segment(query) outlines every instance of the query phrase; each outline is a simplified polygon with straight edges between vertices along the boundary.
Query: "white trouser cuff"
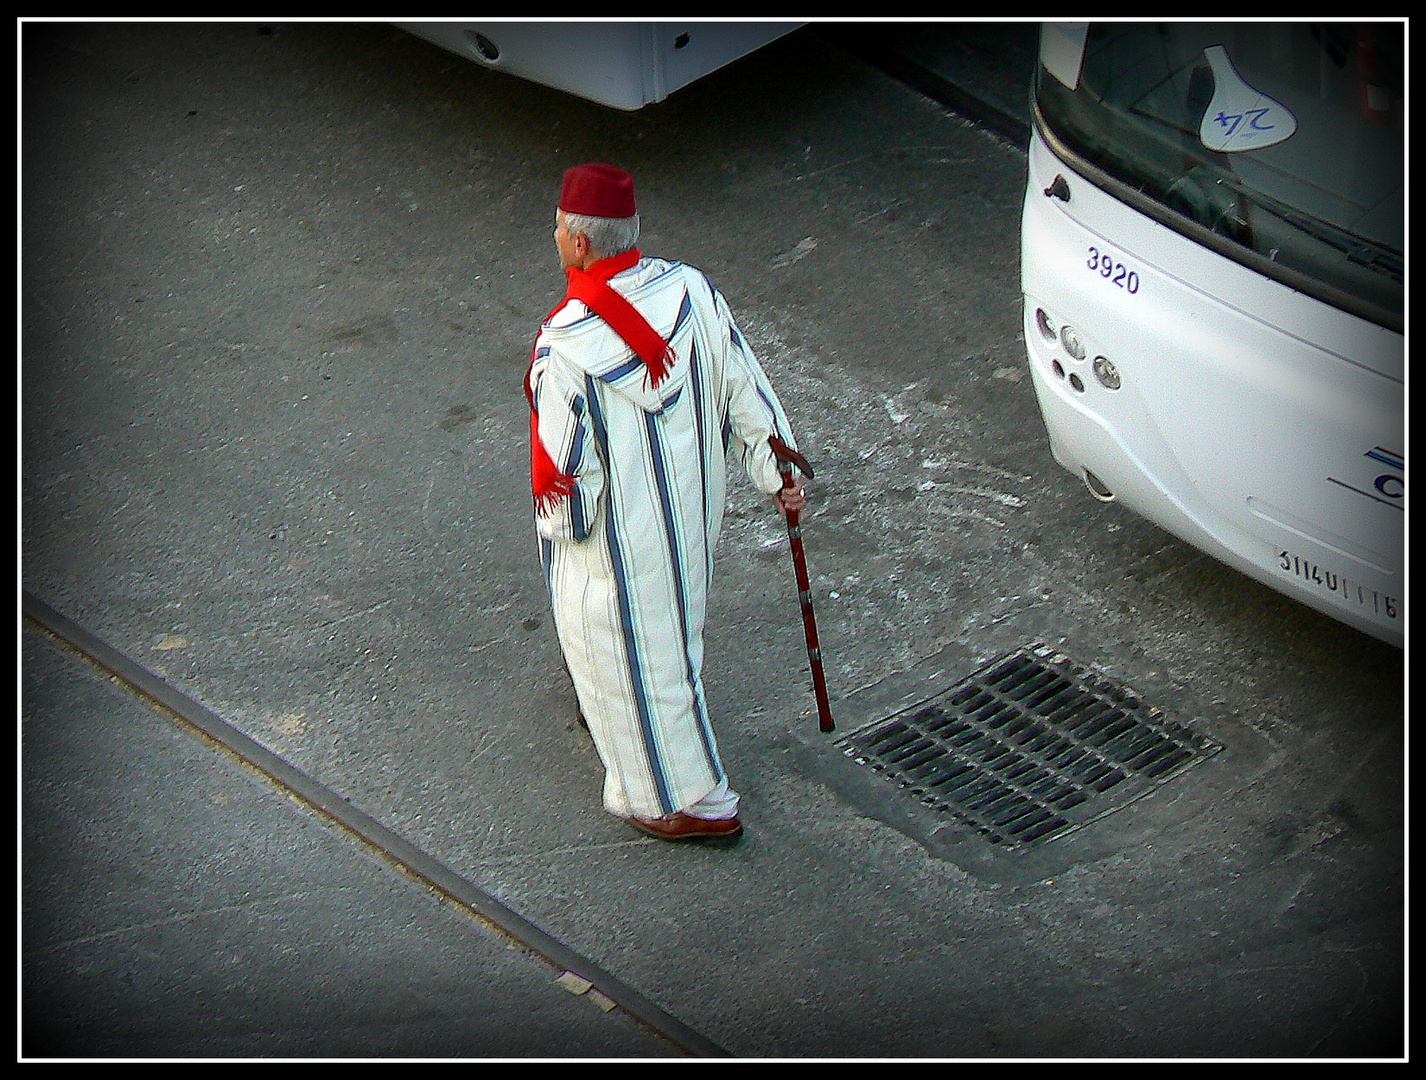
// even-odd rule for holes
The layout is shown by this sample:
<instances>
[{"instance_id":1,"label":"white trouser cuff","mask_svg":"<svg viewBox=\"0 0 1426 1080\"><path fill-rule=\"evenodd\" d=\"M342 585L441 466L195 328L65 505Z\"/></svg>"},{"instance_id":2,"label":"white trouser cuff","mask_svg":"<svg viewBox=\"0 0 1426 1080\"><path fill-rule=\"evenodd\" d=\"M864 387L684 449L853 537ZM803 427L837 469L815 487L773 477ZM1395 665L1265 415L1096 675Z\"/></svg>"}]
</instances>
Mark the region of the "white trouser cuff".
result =
<instances>
[{"instance_id":1,"label":"white trouser cuff","mask_svg":"<svg viewBox=\"0 0 1426 1080\"><path fill-rule=\"evenodd\" d=\"M706 795L683 810L686 815L704 820L726 820L737 816L740 796L729 788L727 781L723 779Z\"/></svg>"}]
</instances>

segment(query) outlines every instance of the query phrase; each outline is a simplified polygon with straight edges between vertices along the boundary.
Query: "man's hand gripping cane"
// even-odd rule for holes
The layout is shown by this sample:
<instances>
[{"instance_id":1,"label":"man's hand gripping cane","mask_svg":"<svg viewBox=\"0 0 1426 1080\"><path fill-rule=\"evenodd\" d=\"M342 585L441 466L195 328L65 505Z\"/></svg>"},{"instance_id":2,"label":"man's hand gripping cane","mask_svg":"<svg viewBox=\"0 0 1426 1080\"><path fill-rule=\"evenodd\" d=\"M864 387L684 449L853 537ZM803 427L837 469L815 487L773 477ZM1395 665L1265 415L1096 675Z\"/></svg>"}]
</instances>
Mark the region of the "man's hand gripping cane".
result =
<instances>
[{"instance_id":1,"label":"man's hand gripping cane","mask_svg":"<svg viewBox=\"0 0 1426 1080\"><path fill-rule=\"evenodd\" d=\"M800 511L806 507L803 480L793 476L793 465L810 479L815 474L804 456L774 436L768 439L783 479L783 487L776 497L787 518L789 535L798 586L809 658L818 708L820 731L827 732L834 729L825 682L799 520Z\"/></svg>"}]
</instances>

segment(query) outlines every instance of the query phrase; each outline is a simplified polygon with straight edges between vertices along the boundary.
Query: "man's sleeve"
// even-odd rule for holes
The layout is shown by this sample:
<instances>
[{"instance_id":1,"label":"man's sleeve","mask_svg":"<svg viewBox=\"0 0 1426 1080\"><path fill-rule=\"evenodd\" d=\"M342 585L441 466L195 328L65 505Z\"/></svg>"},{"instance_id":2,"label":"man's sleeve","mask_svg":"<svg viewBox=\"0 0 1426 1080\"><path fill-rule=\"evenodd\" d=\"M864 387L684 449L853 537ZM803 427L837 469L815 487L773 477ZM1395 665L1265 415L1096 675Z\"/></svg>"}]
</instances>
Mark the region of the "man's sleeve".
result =
<instances>
[{"instance_id":1,"label":"man's sleeve","mask_svg":"<svg viewBox=\"0 0 1426 1080\"><path fill-rule=\"evenodd\" d=\"M729 453L740 461L754 486L765 493L773 494L783 486L768 440L773 435L795 449L797 445L785 412L765 372L733 319L721 294L715 294L720 314L727 324L729 334L724 373L727 396L727 417L730 430Z\"/></svg>"},{"instance_id":2,"label":"man's sleeve","mask_svg":"<svg viewBox=\"0 0 1426 1080\"><path fill-rule=\"evenodd\" d=\"M586 539L597 515L604 488L605 472L594 442L585 387L571 372L569 365L563 364L546 349L538 350L531 376L536 412L538 437L559 471L573 479L571 492L536 510L535 518L538 535L546 539L579 542Z\"/></svg>"}]
</instances>

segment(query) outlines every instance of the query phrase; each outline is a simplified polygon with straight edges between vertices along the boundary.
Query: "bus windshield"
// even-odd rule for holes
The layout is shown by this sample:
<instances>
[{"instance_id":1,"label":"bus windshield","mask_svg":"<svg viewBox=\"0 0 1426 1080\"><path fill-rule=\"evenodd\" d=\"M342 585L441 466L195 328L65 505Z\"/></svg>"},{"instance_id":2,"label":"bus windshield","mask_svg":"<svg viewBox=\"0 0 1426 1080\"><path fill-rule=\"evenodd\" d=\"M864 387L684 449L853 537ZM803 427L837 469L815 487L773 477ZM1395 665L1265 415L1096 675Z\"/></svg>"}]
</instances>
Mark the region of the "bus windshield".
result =
<instances>
[{"instance_id":1,"label":"bus windshield","mask_svg":"<svg viewBox=\"0 0 1426 1080\"><path fill-rule=\"evenodd\" d=\"M1168 225L1271 277L1391 329L1402 330L1404 304L1404 29L1400 22L1374 23L1091 24L1073 63L1039 67L1034 95L1040 127L1055 148L1089 165L1116 195Z\"/></svg>"}]
</instances>

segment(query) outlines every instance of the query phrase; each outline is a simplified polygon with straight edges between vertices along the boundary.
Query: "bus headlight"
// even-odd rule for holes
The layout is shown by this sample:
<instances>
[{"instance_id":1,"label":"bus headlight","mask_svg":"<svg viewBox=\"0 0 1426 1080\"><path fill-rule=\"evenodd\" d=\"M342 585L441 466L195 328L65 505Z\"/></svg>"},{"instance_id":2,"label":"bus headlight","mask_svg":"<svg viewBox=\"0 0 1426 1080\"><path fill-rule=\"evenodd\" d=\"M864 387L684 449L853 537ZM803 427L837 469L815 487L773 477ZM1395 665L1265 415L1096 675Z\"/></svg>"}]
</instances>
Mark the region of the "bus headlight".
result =
<instances>
[{"instance_id":1,"label":"bus headlight","mask_svg":"<svg viewBox=\"0 0 1426 1080\"><path fill-rule=\"evenodd\" d=\"M1096 378L1103 387L1110 390L1118 390L1121 385L1121 378L1116 366L1103 355L1095 357L1092 368Z\"/></svg>"},{"instance_id":2,"label":"bus headlight","mask_svg":"<svg viewBox=\"0 0 1426 1080\"><path fill-rule=\"evenodd\" d=\"M1044 338L1048 341L1054 341L1057 336L1057 329L1051 317L1041 308L1037 308L1035 314L1037 327Z\"/></svg>"},{"instance_id":3,"label":"bus headlight","mask_svg":"<svg viewBox=\"0 0 1426 1080\"><path fill-rule=\"evenodd\" d=\"M1084 359L1086 355L1086 350L1078 334L1072 326L1065 324L1060 331L1060 340L1067 353L1074 359L1078 361Z\"/></svg>"}]
</instances>

